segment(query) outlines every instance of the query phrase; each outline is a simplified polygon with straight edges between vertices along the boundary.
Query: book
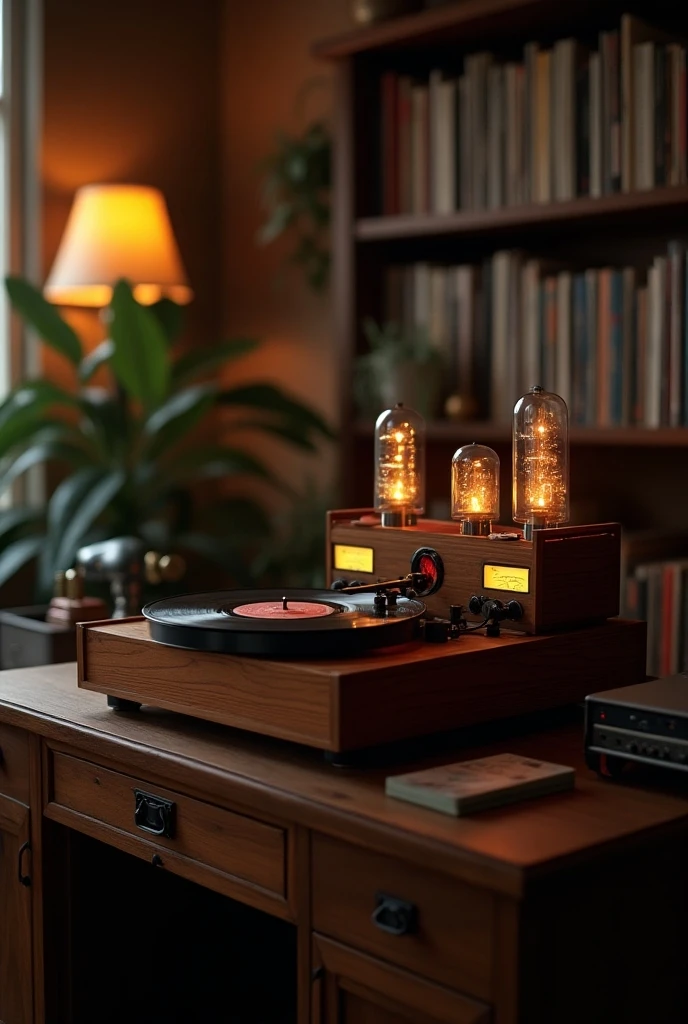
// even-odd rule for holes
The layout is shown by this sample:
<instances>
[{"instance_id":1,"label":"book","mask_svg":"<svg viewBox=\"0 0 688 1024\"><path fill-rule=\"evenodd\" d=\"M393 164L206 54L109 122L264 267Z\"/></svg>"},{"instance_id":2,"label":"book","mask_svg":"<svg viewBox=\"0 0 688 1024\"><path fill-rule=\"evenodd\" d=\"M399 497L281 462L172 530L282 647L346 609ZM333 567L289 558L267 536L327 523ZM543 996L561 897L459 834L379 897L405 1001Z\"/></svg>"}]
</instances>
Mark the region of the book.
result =
<instances>
[{"instance_id":1,"label":"book","mask_svg":"<svg viewBox=\"0 0 688 1024\"><path fill-rule=\"evenodd\" d=\"M640 425L651 428L688 426L688 261L685 242L672 240L646 267L595 267L575 272L555 259L528 259L518 250L497 251L480 266L421 262L388 268L384 294L386 319L408 329L423 328L441 355L447 371L447 387L477 400L480 416L503 422L518 396L536 383L565 397L573 424L584 426L614 427Z\"/></svg>"},{"instance_id":2,"label":"book","mask_svg":"<svg viewBox=\"0 0 688 1024\"><path fill-rule=\"evenodd\" d=\"M413 84L410 76L399 76L397 84L398 88L397 97L398 133L397 132L399 166L398 171L399 178L398 185L399 213L410 214L413 210L412 153L412 92Z\"/></svg>"},{"instance_id":3,"label":"book","mask_svg":"<svg viewBox=\"0 0 688 1024\"><path fill-rule=\"evenodd\" d=\"M382 98L382 129L381 140L382 146L381 159L383 175L383 211L385 215L392 215L399 212L398 178L398 122L397 99L397 76L391 72L386 72L381 78Z\"/></svg>"},{"instance_id":4,"label":"book","mask_svg":"<svg viewBox=\"0 0 688 1024\"><path fill-rule=\"evenodd\" d=\"M636 93L634 48L642 43L669 42L671 38L668 34L645 22L633 14L624 14L621 19L622 115L622 190L627 192L638 186L636 175L637 159L635 134L637 130L638 105L636 99ZM679 178L675 183L685 179Z\"/></svg>"},{"instance_id":5,"label":"book","mask_svg":"<svg viewBox=\"0 0 688 1024\"><path fill-rule=\"evenodd\" d=\"M411 97L411 112L412 212L419 214L426 213L429 207L429 90L427 85L417 85L412 86Z\"/></svg>"},{"instance_id":6,"label":"book","mask_svg":"<svg viewBox=\"0 0 688 1024\"><path fill-rule=\"evenodd\" d=\"M598 52L590 55L589 66L589 128L590 140L589 144L590 154L590 182L589 189L591 197L600 197L602 193L602 96L601 73L601 60Z\"/></svg>"},{"instance_id":7,"label":"book","mask_svg":"<svg viewBox=\"0 0 688 1024\"><path fill-rule=\"evenodd\" d=\"M454 816L458 816L573 788L575 780L575 770L570 767L508 753L504 753L386 778L385 785L386 795Z\"/></svg>"}]
</instances>

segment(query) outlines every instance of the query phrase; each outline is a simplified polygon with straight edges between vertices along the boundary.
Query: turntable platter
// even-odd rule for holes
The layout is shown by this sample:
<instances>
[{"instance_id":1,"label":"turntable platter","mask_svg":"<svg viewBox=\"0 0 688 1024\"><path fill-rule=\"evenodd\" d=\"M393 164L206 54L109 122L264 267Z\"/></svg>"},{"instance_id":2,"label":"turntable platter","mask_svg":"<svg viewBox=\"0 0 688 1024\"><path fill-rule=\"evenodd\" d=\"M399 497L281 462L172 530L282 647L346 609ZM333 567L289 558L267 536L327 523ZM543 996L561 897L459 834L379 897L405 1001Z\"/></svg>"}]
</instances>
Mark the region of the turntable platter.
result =
<instances>
[{"instance_id":1,"label":"turntable platter","mask_svg":"<svg viewBox=\"0 0 688 1024\"><path fill-rule=\"evenodd\" d=\"M143 608L153 640L170 646L223 653L277 657L341 657L408 642L416 638L425 606L421 601L399 597L394 605L386 607L383 614L378 613L372 592L349 595L334 591L300 590L236 590L155 601Z\"/></svg>"}]
</instances>

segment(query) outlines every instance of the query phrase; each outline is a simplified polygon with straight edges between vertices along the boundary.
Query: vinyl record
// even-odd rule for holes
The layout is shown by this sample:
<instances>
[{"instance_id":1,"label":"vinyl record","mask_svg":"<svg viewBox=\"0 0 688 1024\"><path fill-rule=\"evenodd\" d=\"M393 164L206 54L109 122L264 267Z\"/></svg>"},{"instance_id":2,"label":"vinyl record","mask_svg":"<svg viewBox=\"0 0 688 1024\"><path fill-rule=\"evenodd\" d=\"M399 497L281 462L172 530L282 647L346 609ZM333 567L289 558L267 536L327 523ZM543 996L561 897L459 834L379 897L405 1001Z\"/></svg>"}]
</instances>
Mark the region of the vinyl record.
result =
<instances>
[{"instance_id":1,"label":"vinyl record","mask_svg":"<svg viewBox=\"0 0 688 1024\"><path fill-rule=\"evenodd\" d=\"M346 595L336 591L288 590L241 590L212 593L155 601L142 608L153 640L172 646L212 652L279 657L347 657L367 650L409 642L418 635L420 620L426 606L419 600L397 598L396 606L387 608L384 615L375 614L374 594Z\"/></svg>"}]
</instances>

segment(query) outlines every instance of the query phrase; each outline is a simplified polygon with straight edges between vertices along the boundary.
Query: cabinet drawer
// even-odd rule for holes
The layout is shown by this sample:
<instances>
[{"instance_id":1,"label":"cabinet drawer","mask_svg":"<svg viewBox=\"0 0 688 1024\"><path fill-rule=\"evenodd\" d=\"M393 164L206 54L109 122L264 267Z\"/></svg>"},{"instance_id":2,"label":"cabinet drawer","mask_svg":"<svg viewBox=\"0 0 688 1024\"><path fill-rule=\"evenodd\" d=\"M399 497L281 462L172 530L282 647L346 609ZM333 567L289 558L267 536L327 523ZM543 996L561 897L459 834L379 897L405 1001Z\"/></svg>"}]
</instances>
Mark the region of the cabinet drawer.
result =
<instances>
[{"instance_id":1,"label":"cabinet drawer","mask_svg":"<svg viewBox=\"0 0 688 1024\"><path fill-rule=\"evenodd\" d=\"M29 740L28 733L14 727L0 723L0 793L11 798L29 804Z\"/></svg>"},{"instance_id":2,"label":"cabinet drawer","mask_svg":"<svg viewBox=\"0 0 688 1024\"><path fill-rule=\"evenodd\" d=\"M442 983L484 998L490 996L493 937L494 899L490 893L409 864L316 834L313 838L313 925L315 930ZM392 913L376 909L385 896L409 906L395 917L393 904L387 904ZM381 926L404 928L406 920L410 929L402 934L392 934Z\"/></svg>"},{"instance_id":3,"label":"cabinet drawer","mask_svg":"<svg viewBox=\"0 0 688 1024\"><path fill-rule=\"evenodd\" d=\"M155 846L164 860L166 851L254 885L280 896L285 896L286 847L284 830L136 779L65 754L54 753L51 801L45 813L60 820L60 809L65 809ZM170 802L172 808L158 808L161 801ZM136 819L137 798L141 805ZM158 834L161 827L169 834Z\"/></svg>"}]
</instances>

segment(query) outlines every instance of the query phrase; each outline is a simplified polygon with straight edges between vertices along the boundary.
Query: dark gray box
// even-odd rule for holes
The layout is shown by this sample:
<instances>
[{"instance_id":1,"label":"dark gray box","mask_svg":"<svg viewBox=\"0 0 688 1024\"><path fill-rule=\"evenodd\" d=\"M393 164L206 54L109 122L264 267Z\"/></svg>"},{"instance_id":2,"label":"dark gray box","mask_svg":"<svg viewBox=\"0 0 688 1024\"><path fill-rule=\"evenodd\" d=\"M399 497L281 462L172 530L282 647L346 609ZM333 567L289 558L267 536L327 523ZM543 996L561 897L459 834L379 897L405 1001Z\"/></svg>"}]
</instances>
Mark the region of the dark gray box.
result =
<instances>
[{"instance_id":1,"label":"dark gray box","mask_svg":"<svg viewBox=\"0 0 688 1024\"><path fill-rule=\"evenodd\" d=\"M48 604L0 610L0 669L30 667L72 661L76 660L76 631L74 627L54 625L45 621Z\"/></svg>"}]
</instances>

